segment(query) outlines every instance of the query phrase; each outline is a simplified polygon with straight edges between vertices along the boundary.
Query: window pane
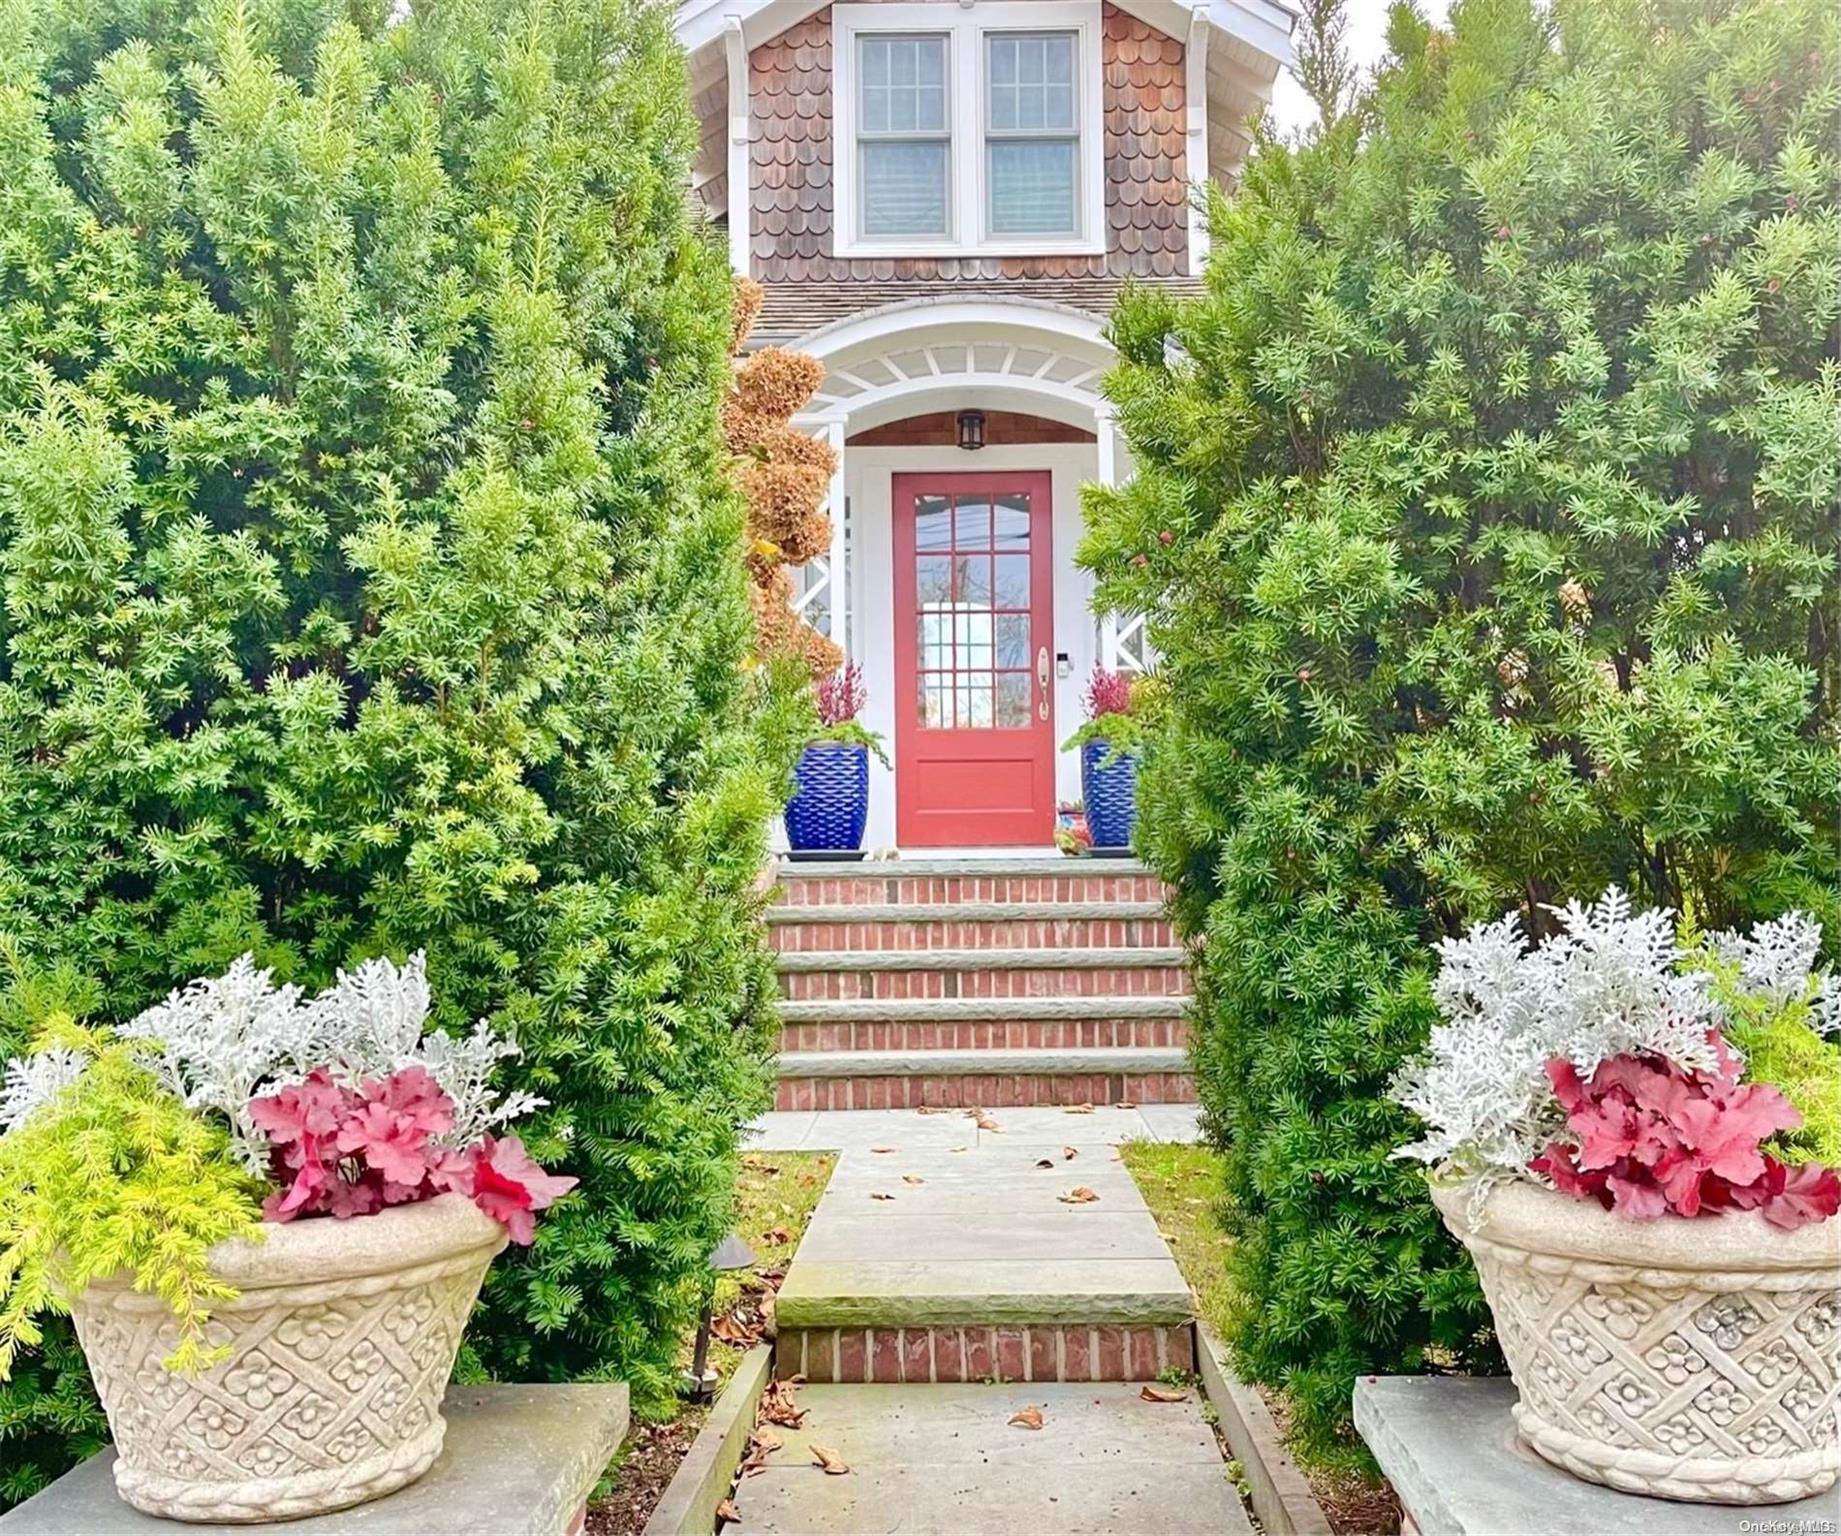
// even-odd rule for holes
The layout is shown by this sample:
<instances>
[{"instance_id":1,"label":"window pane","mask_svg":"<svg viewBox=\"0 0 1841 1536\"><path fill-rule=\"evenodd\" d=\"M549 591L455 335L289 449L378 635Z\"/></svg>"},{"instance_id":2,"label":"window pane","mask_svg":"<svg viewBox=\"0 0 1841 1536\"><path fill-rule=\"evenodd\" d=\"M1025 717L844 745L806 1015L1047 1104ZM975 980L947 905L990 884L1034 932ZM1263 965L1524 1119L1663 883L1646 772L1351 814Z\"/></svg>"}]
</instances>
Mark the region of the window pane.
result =
<instances>
[{"instance_id":1,"label":"window pane","mask_svg":"<svg viewBox=\"0 0 1841 1536\"><path fill-rule=\"evenodd\" d=\"M995 34L987 36L988 124L996 132L1072 132L1075 127L1075 69L1076 39L1073 33L1041 34Z\"/></svg>"},{"instance_id":2,"label":"window pane","mask_svg":"<svg viewBox=\"0 0 1841 1536\"><path fill-rule=\"evenodd\" d=\"M918 496L916 500L916 550L945 550L951 548L948 498L941 496Z\"/></svg>"},{"instance_id":3,"label":"window pane","mask_svg":"<svg viewBox=\"0 0 1841 1536\"><path fill-rule=\"evenodd\" d=\"M1013 493L998 496L996 505L994 547L999 550L1027 551L1029 544L1029 497L1025 494Z\"/></svg>"},{"instance_id":4,"label":"window pane","mask_svg":"<svg viewBox=\"0 0 1841 1536\"><path fill-rule=\"evenodd\" d=\"M1030 725L1030 679L1027 673L999 673L997 679L996 724L1004 728L1021 728Z\"/></svg>"},{"instance_id":5,"label":"window pane","mask_svg":"<svg viewBox=\"0 0 1841 1536\"><path fill-rule=\"evenodd\" d=\"M995 606L1004 609L1025 609L1029 606L1030 592L1029 556L1020 553L995 556Z\"/></svg>"},{"instance_id":6,"label":"window pane","mask_svg":"<svg viewBox=\"0 0 1841 1536\"><path fill-rule=\"evenodd\" d=\"M941 613L922 613L918 618L919 666L924 669L947 669L953 665L949 616Z\"/></svg>"},{"instance_id":7,"label":"window pane","mask_svg":"<svg viewBox=\"0 0 1841 1536\"><path fill-rule=\"evenodd\" d=\"M962 669L988 670L993 666L992 647L992 616L988 613L963 614L959 649L956 665Z\"/></svg>"},{"instance_id":8,"label":"window pane","mask_svg":"<svg viewBox=\"0 0 1841 1536\"><path fill-rule=\"evenodd\" d=\"M993 140L987 144L990 190L990 226L993 234L1076 233L1075 190L1076 143L1072 140Z\"/></svg>"},{"instance_id":9,"label":"window pane","mask_svg":"<svg viewBox=\"0 0 1841 1536\"><path fill-rule=\"evenodd\" d=\"M969 725L976 728L990 728L993 724L993 676L990 672L973 673L961 683L962 699L969 697L969 717L962 713L958 723L962 726Z\"/></svg>"},{"instance_id":10,"label":"window pane","mask_svg":"<svg viewBox=\"0 0 1841 1536\"><path fill-rule=\"evenodd\" d=\"M950 708L951 700L946 679L936 674L921 674L919 681L919 718L923 727L937 729L951 726Z\"/></svg>"},{"instance_id":11,"label":"window pane","mask_svg":"<svg viewBox=\"0 0 1841 1536\"><path fill-rule=\"evenodd\" d=\"M940 37L868 37L859 38L861 131L868 133L905 132L943 132L946 126L945 39Z\"/></svg>"},{"instance_id":12,"label":"window pane","mask_svg":"<svg viewBox=\"0 0 1841 1536\"><path fill-rule=\"evenodd\" d=\"M861 146L863 209L863 230L866 236L943 235L947 232L947 144L943 142L865 142Z\"/></svg>"}]
</instances>

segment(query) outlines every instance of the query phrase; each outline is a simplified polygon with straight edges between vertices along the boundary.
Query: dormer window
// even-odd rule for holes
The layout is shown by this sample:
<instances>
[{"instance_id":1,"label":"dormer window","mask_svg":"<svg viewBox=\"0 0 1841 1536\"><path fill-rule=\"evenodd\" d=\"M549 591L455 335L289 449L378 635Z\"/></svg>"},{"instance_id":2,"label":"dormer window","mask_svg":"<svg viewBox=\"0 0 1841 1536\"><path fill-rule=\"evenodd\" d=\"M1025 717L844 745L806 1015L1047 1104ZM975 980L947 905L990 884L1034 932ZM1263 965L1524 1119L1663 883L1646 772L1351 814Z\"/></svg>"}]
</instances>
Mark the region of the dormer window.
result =
<instances>
[{"instance_id":1,"label":"dormer window","mask_svg":"<svg viewBox=\"0 0 1841 1536\"><path fill-rule=\"evenodd\" d=\"M835 254L847 256L1094 253L1104 251L1100 117L1099 5L1096 0L983 0L970 6L904 3L834 5Z\"/></svg>"}]
</instances>

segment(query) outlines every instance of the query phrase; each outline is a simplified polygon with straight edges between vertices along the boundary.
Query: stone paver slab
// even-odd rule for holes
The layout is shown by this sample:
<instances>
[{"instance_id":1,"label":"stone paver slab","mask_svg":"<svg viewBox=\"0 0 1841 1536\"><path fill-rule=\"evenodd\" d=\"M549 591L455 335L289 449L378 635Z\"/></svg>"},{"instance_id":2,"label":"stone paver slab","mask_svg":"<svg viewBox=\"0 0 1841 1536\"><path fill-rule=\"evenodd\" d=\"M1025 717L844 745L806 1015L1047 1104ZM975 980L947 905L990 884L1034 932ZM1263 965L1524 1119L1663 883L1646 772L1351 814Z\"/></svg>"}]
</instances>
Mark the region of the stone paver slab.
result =
<instances>
[{"instance_id":1,"label":"stone paver slab","mask_svg":"<svg viewBox=\"0 0 1841 1536\"><path fill-rule=\"evenodd\" d=\"M1140 1105L1138 1112L1145 1123L1152 1139L1162 1142L1175 1142L1188 1143L1200 1140L1199 1120L1201 1112L1199 1105L1170 1104Z\"/></svg>"},{"instance_id":2,"label":"stone paver slab","mask_svg":"<svg viewBox=\"0 0 1841 1536\"><path fill-rule=\"evenodd\" d=\"M1207 1533L1211 1536L1244 1536L1250 1529L1196 1402L1151 1405L1140 1400L1138 1384L1046 1384L1003 1386L811 1386L799 1395L810 1416L801 1430L781 1432L786 1443L761 1475L745 1479L737 1493L744 1533L872 1536L891 1532L1034 1536L1082 1533ZM813 1441L839 1451L852 1470L845 1476L827 1476L810 1460ZM1045 1426L1036 1432L1007 1424L1010 1414L1027 1404L1041 1407Z\"/></svg>"},{"instance_id":3,"label":"stone paver slab","mask_svg":"<svg viewBox=\"0 0 1841 1536\"><path fill-rule=\"evenodd\" d=\"M962 1201L960 1211L917 1211L900 1197L880 1202L866 1194L859 1200L835 1205L823 1223L814 1219L799 1248L796 1262L843 1262L882 1251L925 1255L931 1264L981 1264L1024 1252L1037 1262L1093 1260L1167 1260L1168 1251L1150 1215L1142 1210L1099 1211L1096 1204L1077 1208L1050 1202L1045 1209L979 1203L976 1214L1001 1214L1002 1232L973 1217L972 1201ZM903 1195L922 1193L897 1184Z\"/></svg>"},{"instance_id":4,"label":"stone paver slab","mask_svg":"<svg viewBox=\"0 0 1841 1536\"><path fill-rule=\"evenodd\" d=\"M1116 1144L1131 1140L1151 1139L1151 1132L1139 1108L1125 1110L1110 1106L1096 1106L1090 1113L1082 1114L1055 1107L994 1108L986 1113L999 1129L979 1132L980 1146L997 1142L1057 1145L1078 1136L1092 1142Z\"/></svg>"},{"instance_id":5,"label":"stone paver slab","mask_svg":"<svg viewBox=\"0 0 1841 1536\"><path fill-rule=\"evenodd\" d=\"M1172 1259L1063 1260L1007 1259L976 1262L936 1262L925 1260L794 1261L779 1292L776 1311L782 1327L888 1326L971 1323L1059 1322L1178 1323L1191 1317L1190 1292Z\"/></svg>"},{"instance_id":6,"label":"stone paver slab","mask_svg":"<svg viewBox=\"0 0 1841 1536\"><path fill-rule=\"evenodd\" d=\"M742 1143L745 1150L782 1151L800 1150L818 1118L815 1111L770 1111L759 1116L744 1129Z\"/></svg>"}]
</instances>

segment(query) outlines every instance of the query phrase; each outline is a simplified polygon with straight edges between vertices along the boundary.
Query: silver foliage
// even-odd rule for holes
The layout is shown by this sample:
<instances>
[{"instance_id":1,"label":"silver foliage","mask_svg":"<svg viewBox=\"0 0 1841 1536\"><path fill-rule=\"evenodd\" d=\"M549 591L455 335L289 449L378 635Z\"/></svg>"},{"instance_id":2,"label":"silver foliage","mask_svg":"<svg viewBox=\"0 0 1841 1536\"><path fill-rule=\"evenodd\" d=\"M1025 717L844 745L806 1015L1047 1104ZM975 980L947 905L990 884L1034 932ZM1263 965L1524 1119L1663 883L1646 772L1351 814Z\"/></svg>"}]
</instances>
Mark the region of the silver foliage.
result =
<instances>
[{"instance_id":1,"label":"silver foliage","mask_svg":"<svg viewBox=\"0 0 1841 1536\"><path fill-rule=\"evenodd\" d=\"M425 1028L430 999L423 953L417 952L401 968L384 958L367 961L310 1000L294 985L275 986L272 974L245 954L221 977L195 981L121 1027L122 1036L145 1042L149 1063L169 1090L191 1109L228 1122L237 1156L255 1173L267 1170L269 1141L247 1118L248 1101L300 1082L315 1069L328 1070L336 1080L353 1086L416 1064L425 1068L455 1103L455 1126L442 1142L465 1147L493 1127L542 1106L543 1101L525 1092L499 1096L489 1081L499 1061L518 1054L515 1042L495 1034L483 1018L464 1038Z\"/></svg>"},{"instance_id":2,"label":"silver foliage","mask_svg":"<svg viewBox=\"0 0 1841 1536\"><path fill-rule=\"evenodd\" d=\"M36 1110L51 1102L80 1079L90 1059L80 1052L67 1047L54 1047L34 1054L8 1061L0 1078L0 1136L23 1123Z\"/></svg>"}]
</instances>

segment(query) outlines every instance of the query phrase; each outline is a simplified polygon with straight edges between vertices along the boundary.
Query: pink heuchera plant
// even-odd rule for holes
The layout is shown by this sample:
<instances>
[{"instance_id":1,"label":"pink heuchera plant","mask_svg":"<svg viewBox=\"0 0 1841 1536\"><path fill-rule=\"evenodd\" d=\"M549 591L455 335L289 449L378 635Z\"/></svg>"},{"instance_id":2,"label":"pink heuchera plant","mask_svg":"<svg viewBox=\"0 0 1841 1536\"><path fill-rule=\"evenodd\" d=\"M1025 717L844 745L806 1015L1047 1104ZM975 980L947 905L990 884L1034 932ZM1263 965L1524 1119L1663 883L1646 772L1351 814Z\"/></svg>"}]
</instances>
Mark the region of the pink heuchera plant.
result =
<instances>
[{"instance_id":1,"label":"pink heuchera plant","mask_svg":"<svg viewBox=\"0 0 1841 1536\"><path fill-rule=\"evenodd\" d=\"M273 1174L280 1189L263 1204L266 1219L283 1223L303 1215L359 1216L448 1192L462 1193L507 1227L513 1241L528 1245L534 1238L534 1215L577 1184L575 1177L547 1175L528 1155L518 1137L485 1135L463 1150L443 1145L437 1139L455 1127L454 1102L424 1067L410 1066L352 1088L336 1081L324 1069L310 1073L302 1083L249 1101L248 1118L269 1139Z\"/></svg>"},{"instance_id":2,"label":"pink heuchera plant","mask_svg":"<svg viewBox=\"0 0 1841 1536\"><path fill-rule=\"evenodd\" d=\"M1786 1230L1834 1216L1841 1207L1841 1180L1834 1169L1811 1163L1790 1168L1761 1148L1770 1135L1800 1127L1803 1117L1773 1085L1738 1081L1738 1065L1716 1039L1719 1067L1713 1072L1685 1069L1657 1055L1625 1054L1606 1059L1587 1080L1563 1057L1548 1062L1546 1073L1577 1143L1555 1140L1528 1167L1548 1177L1558 1191L1580 1199L1593 1198L1628 1219L1651 1219L1667 1214L1686 1217L1728 1209L1756 1209L1768 1221Z\"/></svg>"},{"instance_id":3,"label":"pink heuchera plant","mask_svg":"<svg viewBox=\"0 0 1841 1536\"><path fill-rule=\"evenodd\" d=\"M840 670L818 680L815 686L815 702L820 725L827 727L841 725L857 719L868 699L860 665L851 661Z\"/></svg>"}]
</instances>

